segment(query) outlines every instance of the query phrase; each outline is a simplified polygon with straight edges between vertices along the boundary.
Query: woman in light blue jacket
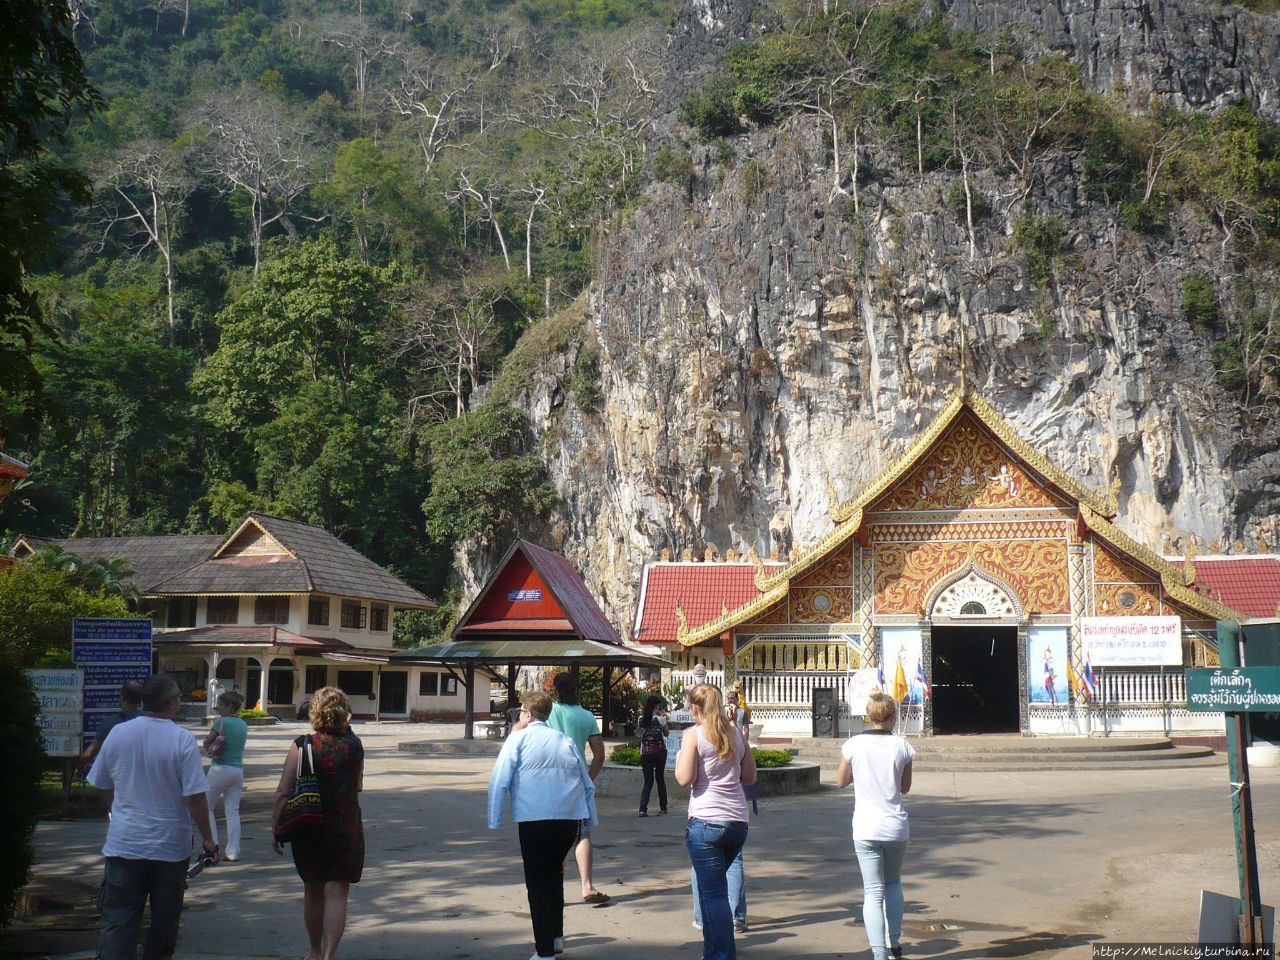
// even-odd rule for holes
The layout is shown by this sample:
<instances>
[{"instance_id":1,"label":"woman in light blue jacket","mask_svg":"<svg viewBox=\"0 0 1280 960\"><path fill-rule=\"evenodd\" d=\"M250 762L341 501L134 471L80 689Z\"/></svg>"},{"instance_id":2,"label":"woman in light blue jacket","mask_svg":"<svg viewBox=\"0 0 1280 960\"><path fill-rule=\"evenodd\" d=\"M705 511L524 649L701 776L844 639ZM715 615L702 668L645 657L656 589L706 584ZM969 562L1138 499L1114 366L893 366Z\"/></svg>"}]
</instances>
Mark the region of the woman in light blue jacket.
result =
<instances>
[{"instance_id":1,"label":"woman in light blue jacket","mask_svg":"<svg viewBox=\"0 0 1280 960\"><path fill-rule=\"evenodd\" d=\"M488 822L491 829L501 828L507 793L511 799L512 818L517 824L536 949L530 960L553 960L556 953L563 951L563 862L576 840L581 824L596 824L594 789L586 763L570 738L545 724L553 706L550 696L541 690L523 695L520 719L499 754L489 785Z\"/></svg>"}]
</instances>

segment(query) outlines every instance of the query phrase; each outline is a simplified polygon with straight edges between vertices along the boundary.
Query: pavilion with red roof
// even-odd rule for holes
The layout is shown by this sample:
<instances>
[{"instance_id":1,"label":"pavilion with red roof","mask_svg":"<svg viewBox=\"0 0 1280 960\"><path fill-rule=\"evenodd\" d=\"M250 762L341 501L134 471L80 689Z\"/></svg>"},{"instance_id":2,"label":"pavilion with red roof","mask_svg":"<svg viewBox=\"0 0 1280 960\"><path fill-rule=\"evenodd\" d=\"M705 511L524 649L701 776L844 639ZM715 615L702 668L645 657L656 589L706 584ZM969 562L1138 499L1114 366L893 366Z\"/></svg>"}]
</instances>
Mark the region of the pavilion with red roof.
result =
<instances>
[{"instance_id":1,"label":"pavilion with red roof","mask_svg":"<svg viewBox=\"0 0 1280 960\"><path fill-rule=\"evenodd\" d=\"M466 739L474 736L473 679L477 668L508 687L508 704L514 704L516 683L520 667L567 665L576 676L583 666L603 670L603 727L607 734L613 669L626 670L636 666L669 667L671 662L625 644L588 590L577 570L562 556L519 538L514 542L460 620L448 642L416 648L395 655L391 660L401 664L434 664L463 671L466 694Z\"/></svg>"}]
</instances>

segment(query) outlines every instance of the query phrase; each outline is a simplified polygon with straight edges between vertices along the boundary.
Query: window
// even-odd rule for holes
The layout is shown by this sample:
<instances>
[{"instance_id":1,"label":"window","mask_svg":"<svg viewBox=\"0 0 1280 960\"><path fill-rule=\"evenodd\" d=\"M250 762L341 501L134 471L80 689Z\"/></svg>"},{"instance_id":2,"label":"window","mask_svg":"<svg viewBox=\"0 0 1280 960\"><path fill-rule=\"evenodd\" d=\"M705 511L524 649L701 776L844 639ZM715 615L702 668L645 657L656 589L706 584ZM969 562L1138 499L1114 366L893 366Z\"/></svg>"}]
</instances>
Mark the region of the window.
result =
<instances>
[{"instance_id":1,"label":"window","mask_svg":"<svg viewBox=\"0 0 1280 960\"><path fill-rule=\"evenodd\" d=\"M209 597L207 602L206 623L211 624L234 624L238 623L240 597Z\"/></svg>"},{"instance_id":2,"label":"window","mask_svg":"<svg viewBox=\"0 0 1280 960\"><path fill-rule=\"evenodd\" d=\"M343 600L341 608L341 627L348 628L362 629L366 627L367 609L359 601Z\"/></svg>"},{"instance_id":3,"label":"window","mask_svg":"<svg viewBox=\"0 0 1280 960\"><path fill-rule=\"evenodd\" d=\"M338 671L336 686L345 692L349 697L356 696L373 697L373 671Z\"/></svg>"},{"instance_id":4,"label":"window","mask_svg":"<svg viewBox=\"0 0 1280 960\"><path fill-rule=\"evenodd\" d=\"M452 696L457 694L458 690L458 681L456 677L444 675L440 676L440 696Z\"/></svg>"},{"instance_id":5,"label":"window","mask_svg":"<svg viewBox=\"0 0 1280 960\"><path fill-rule=\"evenodd\" d=\"M433 672L427 672L425 671L420 674L419 696L437 696L439 691L439 684L440 674Z\"/></svg>"},{"instance_id":6,"label":"window","mask_svg":"<svg viewBox=\"0 0 1280 960\"><path fill-rule=\"evenodd\" d=\"M289 621L289 598L281 596L255 597L255 611L254 620L255 624L283 624Z\"/></svg>"},{"instance_id":7,"label":"window","mask_svg":"<svg viewBox=\"0 0 1280 960\"><path fill-rule=\"evenodd\" d=\"M197 601L195 597L172 597L167 601L166 626L172 628L194 627L196 623L196 609Z\"/></svg>"},{"instance_id":8,"label":"window","mask_svg":"<svg viewBox=\"0 0 1280 960\"><path fill-rule=\"evenodd\" d=\"M959 613L962 615L986 615L987 611L984 605L977 601L967 601L960 609Z\"/></svg>"},{"instance_id":9,"label":"window","mask_svg":"<svg viewBox=\"0 0 1280 960\"><path fill-rule=\"evenodd\" d=\"M308 606L308 624L326 626L330 625L330 614L331 604L329 596L310 598Z\"/></svg>"},{"instance_id":10,"label":"window","mask_svg":"<svg viewBox=\"0 0 1280 960\"><path fill-rule=\"evenodd\" d=\"M327 684L327 667L323 665L310 665L305 668L304 681L305 694L313 694Z\"/></svg>"},{"instance_id":11,"label":"window","mask_svg":"<svg viewBox=\"0 0 1280 960\"><path fill-rule=\"evenodd\" d=\"M386 631L388 628L388 607L384 604L370 604L370 629L373 631Z\"/></svg>"}]
</instances>

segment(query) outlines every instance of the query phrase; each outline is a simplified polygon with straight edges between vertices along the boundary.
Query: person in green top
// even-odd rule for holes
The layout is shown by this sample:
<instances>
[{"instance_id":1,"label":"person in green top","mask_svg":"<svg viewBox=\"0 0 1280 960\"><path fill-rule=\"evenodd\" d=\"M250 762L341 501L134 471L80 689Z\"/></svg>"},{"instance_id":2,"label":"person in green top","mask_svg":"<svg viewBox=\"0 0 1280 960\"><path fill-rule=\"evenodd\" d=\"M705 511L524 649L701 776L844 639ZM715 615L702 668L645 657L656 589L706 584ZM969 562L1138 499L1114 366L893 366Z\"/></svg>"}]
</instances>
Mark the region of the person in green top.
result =
<instances>
[{"instance_id":1,"label":"person in green top","mask_svg":"<svg viewBox=\"0 0 1280 960\"><path fill-rule=\"evenodd\" d=\"M548 726L563 733L571 739L585 761L585 747L590 744L592 757L587 771L593 782L605 765L605 749L600 729L593 714L580 705L577 682L571 673L556 674L553 682L557 698L547 722ZM592 904L606 903L611 897L595 888L592 877L593 865L593 852L590 834L590 823L580 823L575 855L581 876L583 901Z\"/></svg>"},{"instance_id":2,"label":"person in green top","mask_svg":"<svg viewBox=\"0 0 1280 960\"><path fill-rule=\"evenodd\" d=\"M218 836L215 812L219 798L224 798L227 826L227 841L224 860L239 861L241 854L241 831L239 815L240 800L243 789L243 753L247 738L247 724L237 714L243 702L241 695L234 692L224 692L218 697L217 706L219 716L214 720L203 746L207 755L212 758L212 764L207 774L208 788L207 797L211 831L216 844Z\"/></svg>"}]
</instances>

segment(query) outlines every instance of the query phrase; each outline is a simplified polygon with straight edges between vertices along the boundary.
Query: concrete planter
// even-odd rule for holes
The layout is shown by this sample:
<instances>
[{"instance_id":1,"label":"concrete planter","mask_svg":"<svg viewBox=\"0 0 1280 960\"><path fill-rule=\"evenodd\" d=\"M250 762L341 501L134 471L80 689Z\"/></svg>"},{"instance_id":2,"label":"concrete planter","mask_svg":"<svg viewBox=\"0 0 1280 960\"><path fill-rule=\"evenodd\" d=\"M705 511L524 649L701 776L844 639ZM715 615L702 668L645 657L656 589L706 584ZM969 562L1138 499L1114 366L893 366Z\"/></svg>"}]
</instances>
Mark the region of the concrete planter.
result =
<instances>
[{"instance_id":1,"label":"concrete planter","mask_svg":"<svg viewBox=\"0 0 1280 960\"><path fill-rule=\"evenodd\" d=\"M758 796L762 798L815 792L821 789L819 764L794 760L784 767L758 769ZM643 772L640 767L622 766L609 761L595 781L597 795L609 797L632 797L638 799L643 786ZM669 797L687 799L688 791L676 783L673 771L667 771L666 780Z\"/></svg>"}]
</instances>

